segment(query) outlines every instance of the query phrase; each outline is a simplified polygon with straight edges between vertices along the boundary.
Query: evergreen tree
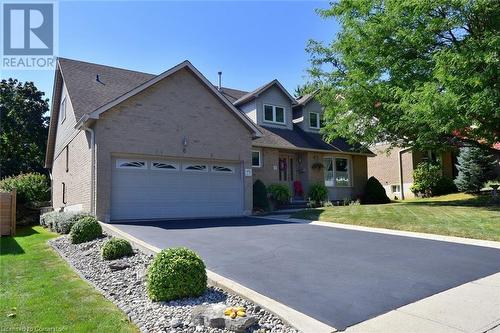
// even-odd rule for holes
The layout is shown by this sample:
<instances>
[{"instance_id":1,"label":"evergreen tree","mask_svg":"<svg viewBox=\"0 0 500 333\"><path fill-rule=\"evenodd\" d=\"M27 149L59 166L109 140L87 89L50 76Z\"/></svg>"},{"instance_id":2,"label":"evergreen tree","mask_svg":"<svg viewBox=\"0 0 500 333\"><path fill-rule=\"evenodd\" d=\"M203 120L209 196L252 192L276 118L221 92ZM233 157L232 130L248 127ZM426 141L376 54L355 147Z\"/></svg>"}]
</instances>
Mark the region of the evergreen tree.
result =
<instances>
[{"instance_id":1,"label":"evergreen tree","mask_svg":"<svg viewBox=\"0 0 500 333\"><path fill-rule=\"evenodd\" d=\"M459 172L457 178L455 179L455 183L459 191L472 193L473 192L479 192L483 186L483 183L493 178L494 174L493 173L495 162L494 157L485 150L477 147L462 147L458 157L458 164L456 165Z\"/></svg>"}]
</instances>

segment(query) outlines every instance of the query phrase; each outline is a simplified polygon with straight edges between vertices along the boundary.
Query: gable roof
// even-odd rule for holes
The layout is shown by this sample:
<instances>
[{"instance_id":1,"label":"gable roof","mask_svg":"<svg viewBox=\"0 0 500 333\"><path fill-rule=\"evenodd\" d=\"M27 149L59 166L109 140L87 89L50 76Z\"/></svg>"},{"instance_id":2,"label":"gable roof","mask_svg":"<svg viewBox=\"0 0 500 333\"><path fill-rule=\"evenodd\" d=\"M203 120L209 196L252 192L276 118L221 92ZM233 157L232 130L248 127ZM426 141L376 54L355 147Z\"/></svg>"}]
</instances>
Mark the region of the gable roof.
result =
<instances>
[{"instance_id":1,"label":"gable roof","mask_svg":"<svg viewBox=\"0 0 500 333\"><path fill-rule=\"evenodd\" d=\"M254 136L258 137L262 135L258 127L243 113L239 110L217 89L187 60L186 60L181 63L156 76L145 82L137 86L131 90L117 97L105 104L99 107L90 113L84 115L76 125L79 126L89 119L99 119L99 115L104 112L146 89L173 74L182 69L187 69L231 111L253 134Z\"/></svg>"},{"instance_id":2,"label":"gable roof","mask_svg":"<svg viewBox=\"0 0 500 333\"><path fill-rule=\"evenodd\" d=\"M45 162L47 168L51 167L54 154L61 90L62 84L65 84L77 121L75 128L80 128L90 119L98 119L100 114L114 106L183 68L187 69L241 121L245 127L251 131L256 138L262 135L258 127L244 114L235 107L229 99L233 96L243 95L245 92L224 87L224 92L216 89L189 61L185 61L158 75L151 74L98 64L64 58L58 58L55 74L50 121Z\"/></svg>"},{"instance_id":3,"label":"gable roof","mask_svg":"<svg viewBox=\"0 0 500 333\"><path fill-rule=\"evenodd\" d=\"M89 113L143 83L155 77L156 75L119 68L64 58L58 58L58 65L60 70L74 109L76 120L80 119L84 114ZM99 79L97 82L97 75Z\"/></svg>"},{"instance_id":4,"label":"gable roof","mask_svg":"<svg viewBox=\"0 0 500 333\"><path fill-rule=\"evenodd\" d=\"M300 150L310 150L336 152L340 152L352 154L375 155L369 150L361 147L361 145L352 145L342 138L338 138L329 143L323 140L322 135L318 133L311 133L303 131L298 125L294 124L293 127L293 131L288 129L264 127L259 127L263 133L263 136L253 140L252 145L256 146Z\"/></svg>"},{"instance_id":5,"label":"gable roof","mask_svg":"<svg viewBox=\"0 0 500 333\"><path fill-rule=\"evenodd\" d=\"M305 105L314 98L315 95L317 94L318 90L313 91L315 92L309 93L299 97L296 101L297 101L297 105L293 106L295 107L299 106L303 106Z\"/></svg>"},{"instance_id":6,"label":"gable roof","mask_svg":"<svg viewBox=\"0 0 500 333\"><path fill-rule=\"evenodd\" d=\"M245 95L249 93L246 91L239 90L225 87L221 87L220 91L224 97L225 97L232 103L233 103L240 98Z\"/></svg>"},{"instance_id":7,"label":"gable roof","mask_svg":"<svg viewBox=\"0 0 500 333\"><path fill-rule=\"evenodd\" d=\"M246 94L237 99L233 104L236 105L240 105L256 98L262 93L266 91L270 88L274 86L276 86L291 100L292 104L296 104L296 101L281 84L277 79L274 79L274 80L258 88L253 91Z\"/></svg>"}]
</instances>

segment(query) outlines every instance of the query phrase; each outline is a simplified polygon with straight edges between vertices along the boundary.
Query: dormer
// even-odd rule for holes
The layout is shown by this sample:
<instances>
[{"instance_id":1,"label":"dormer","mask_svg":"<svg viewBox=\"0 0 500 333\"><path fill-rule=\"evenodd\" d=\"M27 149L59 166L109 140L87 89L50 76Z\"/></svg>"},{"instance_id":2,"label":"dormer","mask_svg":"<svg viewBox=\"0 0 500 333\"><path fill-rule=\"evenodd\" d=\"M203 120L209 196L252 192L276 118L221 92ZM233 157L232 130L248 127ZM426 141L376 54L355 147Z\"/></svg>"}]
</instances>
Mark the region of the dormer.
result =
<instances>
[{"instance_id":1,"label":"dormer","mask_svg":"<svg viewBox=\"0 0 500 333\"><path fill-rule=\"evenodd\" d=\"M322 120L324 111L323 108L314 96L315 96L316 92L309 94L305 95L297 99L297 104L293 106L293 122L303 130L308 132L319 133L322 125Z\"/></svg>"},{"instance_id":2,"label":"dormer","mask_svg":"<svg viewBox=\"0 0 500 333\"><path fill-rule=\"evenodd\" d=\"M233 103L255 123L261 126L268 127L281 128L293 130L293 119L292 108L296 101L285 89L278 80L274 80L251 92L244 95Z\"/></svg>"}]
</instances>

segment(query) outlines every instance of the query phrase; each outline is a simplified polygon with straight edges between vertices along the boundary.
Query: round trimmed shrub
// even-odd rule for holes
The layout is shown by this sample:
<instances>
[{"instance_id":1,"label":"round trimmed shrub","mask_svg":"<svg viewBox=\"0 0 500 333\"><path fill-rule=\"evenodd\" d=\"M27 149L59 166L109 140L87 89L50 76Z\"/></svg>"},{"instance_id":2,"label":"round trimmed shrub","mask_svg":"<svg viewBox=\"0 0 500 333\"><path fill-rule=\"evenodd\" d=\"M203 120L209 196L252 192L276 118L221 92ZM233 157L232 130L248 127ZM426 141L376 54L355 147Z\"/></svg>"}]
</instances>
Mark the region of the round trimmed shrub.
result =
<instances>
[{"instance_id":1,"label":"round trimmed shrub","mask_svg":"<svg viewBox=\"0 0 500 333\"><path fill-rule=\"evenodd\" d=\"M367 181L365 188L364 194L361 201L362 204L382 204L389 203L391 201L387 195L385 190L381 183L376 178L372 176Z\"/></svg>"},{"instance_id":2,"label":"round trimmed shrub","mask_svg":"<svg viewBox=\"0 0 500 333\"><path fill-rule=\"evenodd\" d=\"M206 291L207 285L207 278L204 261L193 251L187 248L172 248L164 250L157 254L148 270L147 279L147 288L149 297L155 301L167 301L191 297L197 297L201 295Z\"/></svg>"},{"instance_id":3,"label":"round trimmed shrub","mask_svg":"<svg viewBox=\"0 0 500 333\"><path fill-rule=\"evenodd\" d=\"M118 259L123 257L133 255L133 250L131 244L127 240L115 238L112 238L104 244L101 250L102 258L106 260L111 260Z\"/></svg>"},{"instance_id":4,"label":"round trimmed shrub","mask_svg":"<svg viewBox=\"0 0 500 333\"><path fill-rule=\"evenodd\" d=\"M80 219L71 227L70 236L71 241L73 244L77 244L90 241L96 239L102 235L102 229L96 218L91 216L87 216Z\"/></svg>"}]
</instances>

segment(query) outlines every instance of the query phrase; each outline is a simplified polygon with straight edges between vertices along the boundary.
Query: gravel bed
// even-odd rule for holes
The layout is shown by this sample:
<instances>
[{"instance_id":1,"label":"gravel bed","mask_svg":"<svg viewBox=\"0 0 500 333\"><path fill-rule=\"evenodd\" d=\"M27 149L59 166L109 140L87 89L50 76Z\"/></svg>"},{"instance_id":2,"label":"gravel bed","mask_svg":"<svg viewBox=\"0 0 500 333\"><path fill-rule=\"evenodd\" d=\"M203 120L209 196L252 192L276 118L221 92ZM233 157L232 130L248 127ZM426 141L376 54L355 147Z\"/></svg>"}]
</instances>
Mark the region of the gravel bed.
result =
<instances>
[{"instance_id":1,"label":"gravel bed","mask_svg":"<svg viewBox=\"0 0 500 333\"><path fill-rule=\"evenodd\" d=\"M255 315L258 319L258 323L246 331L251 332L261 333L268 332L298 333L298 331L290 326L283 323L279 318L256 305L236 295L228 293L218 288L210 287L201 297L168 302L152 302L147 296L145 285L147 267L154 257L136 250L133 256L113 261L103 261L100 255L100 250L104 242L112 237L108 236L89 242L80 244L71 244L67 236L62 236L48 242L77 272L80 276L88 281L106 297L126 313L130 320L138 326L142 332L190 333L195 332L205 332L222 333L231 331L202 326L198 326L191 322L191 312L194 307L201 304L223 303L229 306L245 306L248 315ZM131 266L122 270L111 270L108 264L117 262L126 264Z\"/></svg>"}]
</instances>

